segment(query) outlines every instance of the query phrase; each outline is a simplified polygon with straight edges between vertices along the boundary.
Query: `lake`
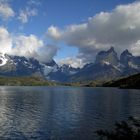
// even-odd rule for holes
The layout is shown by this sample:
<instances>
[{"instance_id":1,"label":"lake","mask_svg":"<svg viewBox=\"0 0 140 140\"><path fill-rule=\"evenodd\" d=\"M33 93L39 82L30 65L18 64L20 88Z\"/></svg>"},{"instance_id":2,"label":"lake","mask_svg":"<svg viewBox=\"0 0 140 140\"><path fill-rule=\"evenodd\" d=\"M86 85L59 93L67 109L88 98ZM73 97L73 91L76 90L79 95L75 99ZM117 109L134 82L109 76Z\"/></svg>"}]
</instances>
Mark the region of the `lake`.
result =
<instances>
[{"instance_id":1,"label":"lake","mask_svg":"<svg viewBox=\"0 0 140 140\"><path fill-rule=\"evenodd\" d=\"M110 129L113 125L115 121L126 120L130 116L140 117L140 91L136 90L132 90L112 88L98 88L64 87L5 87L1 86L0 89L0 140L97 140L96 136L95 131L99 129L108 128Z\"/></svg>"}]
</instances>

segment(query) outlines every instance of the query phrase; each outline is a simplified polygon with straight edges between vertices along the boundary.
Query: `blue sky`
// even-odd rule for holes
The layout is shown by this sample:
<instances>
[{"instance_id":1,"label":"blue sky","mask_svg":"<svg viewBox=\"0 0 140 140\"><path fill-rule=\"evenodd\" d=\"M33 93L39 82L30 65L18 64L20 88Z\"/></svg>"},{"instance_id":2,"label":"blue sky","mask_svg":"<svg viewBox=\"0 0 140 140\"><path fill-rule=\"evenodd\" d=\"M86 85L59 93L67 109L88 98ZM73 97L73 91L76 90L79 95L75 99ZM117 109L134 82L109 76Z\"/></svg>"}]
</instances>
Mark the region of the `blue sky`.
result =
<instances>
[{"instance_id":1,"label":"blue sky","mask_svg":"<svg viewBox=\"0 0 140 140\"><path fill-rule=\"evenodd\" d=\"M57 27L62 27L66 26L70 24L76 24L81 23L85 21L90 17L94 16L95 14L100 12L103 11L109 11L116 7L117 5L130 3L135 1L133 0L110 0L106 1L102 0L32 0L37 4L32 4L30 7L37 9L38 13L38 14L30 19L28 23L24 25L24 30L21 32L29 34L32 33L33 33L39 36L40 36L46 31L49 26L54 25L59 26ZM9 3L15 12L17 13L21 10L19 9L24 9L27 7L30 0L9 0ZM11 31L15 31L15 27L16 28L18 32L18 27L20 23L16 20L15 19L11 21L13 22L2 22L0 23L8 26L8 27ZM40 28L35 28L38 26Z\"/></svg>"},{"instance_id":2,"label":"blue sky","mask_svg":"<svg viewBox=\"0 0 140 140\"><path fill-rule=\"evenodd\" d=\"M119 5L126 5L130 4L134 2L134 0L106 0L108 1L102 0L0 0L1 5L0 10L0 26L6 29L9 33L10 34L14 34L14 36L23 35L28 37L32 34L33 35L47 44L53 44L56 48L57 46L57 53L53 56L57 62L61 59L68 57L75 57L77 55L81 55L81 53L79 53L79 49L74 43L70 43L61 39L58 42L54 39L47 36L46 34L48 30L51 26L56 27L61 30L65 32L66 28L67 27L73 25L81 25L87 22L88 22L89 17L93 17L97 14L101 13L102 12L106 12L110 13ZM1 10L3 5L5 5L12 10L8 14L8 10L7 8L7 13ZM11 12L13 11L14 13Z\"/></svg>"}]
</instances>

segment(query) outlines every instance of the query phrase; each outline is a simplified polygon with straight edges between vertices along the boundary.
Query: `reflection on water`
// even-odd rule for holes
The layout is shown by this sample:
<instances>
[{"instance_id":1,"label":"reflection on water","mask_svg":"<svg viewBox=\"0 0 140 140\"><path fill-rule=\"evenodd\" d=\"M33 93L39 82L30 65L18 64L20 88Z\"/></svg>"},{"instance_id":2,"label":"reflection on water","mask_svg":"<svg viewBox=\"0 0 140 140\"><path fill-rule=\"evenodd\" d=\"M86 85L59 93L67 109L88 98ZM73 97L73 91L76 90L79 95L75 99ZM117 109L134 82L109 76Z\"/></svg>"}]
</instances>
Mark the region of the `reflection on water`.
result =
<instances>
[{"instance_id":1,"label":"reflection on water","mask_svg":"<svg viewBox=\"0 0 140 140\"><path fill-rule=\"evenodd\" d=\"M111 88L87 88L65 87L0 87L0 140L27 140L86 140L97 140L96 136L94 132L98 129L105 128L111 128L112 124L117 120L122 120L127 119L127 117L131 115L135 116L140 117L140 95L138 90L123 90Z\"/></svg>"}]
</instances>

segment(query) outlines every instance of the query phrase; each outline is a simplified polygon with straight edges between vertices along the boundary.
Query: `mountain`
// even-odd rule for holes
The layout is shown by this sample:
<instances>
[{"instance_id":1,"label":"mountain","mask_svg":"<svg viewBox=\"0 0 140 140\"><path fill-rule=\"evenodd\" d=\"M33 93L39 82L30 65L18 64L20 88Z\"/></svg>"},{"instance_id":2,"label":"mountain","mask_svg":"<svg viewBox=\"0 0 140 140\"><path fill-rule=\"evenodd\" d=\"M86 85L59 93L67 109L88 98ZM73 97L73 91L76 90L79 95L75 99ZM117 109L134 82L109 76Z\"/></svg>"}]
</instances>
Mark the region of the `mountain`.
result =
<instances>
[{"instance_id":1,"label":"mountain","mask_svg":"<svg viewBox=\"0 0 140 140\"><path fill-rule=\"evenodd\" d=\"M74 68L69 65L58 66L54 60L52 60L48 62L40 62L37 60L33 58L28 58L21 56L12 56L5 54L0 53L0 75L3 76L32 76L32 75L44 77L44 79L47 79L51 81L57 81L62 82L67 81L68 77L72 75L77 73L79 70L79 68Z\"/></svg>"},{"instance_id":2,"label":"mountain","mask_svg":"<svg viewBox=\"0 0 140 140\"><path fill-rule=\"evenodd\" d=\"M39 61L36 60L32 58L26 59L28 58L17 56L11 56L4 54L0 54L0 63L1 61L0 68L0 75L9 76L19 76L32 75L34 73L41 73L42 66L40 65Z\"/></svg>"},{"instance_id":3,"label":"mountain","mask_svg":"<svg viewBox=\"0 0 140 140\"><path fill-rule=\"evenodd\" d=\"M130 75L140 72L140 57L138 56L134 56L127 50L125 50L120 56L120 62L123 66L123 74L124 76L129 75Z\"/></svg>"},{"instance_id":4,"label":"mountain","mask_svg":"<svg viewBox=\"0 0 140 140\"><path fill-rule=\"evenodd\" d=\"M36 74L36 75L40 75L44 76L47 68L49 72L49 68L55 65L53 61L53 64L49 63L43 64L45 63L41 63L37 60L33 58L28 58L21 56L12 56L5 54L0 54L0 75L7 76L30 76Z\"/></svg>"},{"instance_id":5,"label":"mountain","mask_svg":"<svg viewBox=\"0 0 140 140\"><path fill-rule=\"evenodd\" d=\"M133 57L133 55L127 50L125 50L125 51L121 53L120 58L120 62L124 65L128 67L129 64L128 63Z\"/></svg>"},{"instance_id":6,"label":"mountain","mask_svg":"<svg viewBox=\"0 0 140 140\"><path fill-rule=\"evenodd\" d=\"M109 63L97 63L99 64L95 63L97 64L89 64L87 65L76 74L71 76L70 79L71 82L75 81L75 82L79 81L83 81L84 79L84 81L95 80L99 80L104 81L109 80L113 78L118 77L121 75L121 72L118 70L119 69Z\"/></svg>"},{"instance_id":7,"label":"mountain","mask_svg":"<svg viewBox=\"0 0 140 140\"><path fill-rule=\"evenodd\" d=\"M90 81L107 81L119 78L120 77L127 76L138 73L140 72L140 57L138 56L134 56L127 50L123 51L119 58L117 53L114 48L115 47L111 47L109 50L105 51L100 51L97 55L94 63L90 63L86 64L83 68L74 68L71 66L66 64L61 66L57 64L54 60L50 60L49 62L40 62L37 60L33 58L28 58L21 56L12 56L5 54L0 53L0 76L35 76L33 75L41 77L40 76L51 81L62 82L74 82L85 81L83 82Z\"/></svg>"},{"instance_id":8,"label":"mountain","mask_svg":"<svg viewBox=\"0 0 140 140\"><path fill-rule=\"evenodd\" d=\"M95 63L90 63L86 65L82 68L73 68L69 65L64 65L60 67L57 67L57 70L53 71L50 72L47 77L49 77L47 78L54 81L65 82L72 82L83 81L96 80L100 80L104 81L113 79L122 75L122 70L121 72L120 66L119 59L116 52L115 51L113 47L110 48L110 49L106 51L102 51L97 54L96 58Z\"/></svg>"},{"instance_id":9,"label":"mountain","mask_svg":"<svg viewBox=\"0 0 140 140\"><path fill-rule=\"evenodd\" d=\"M74 75L79 72L80 68L74 68L69 65L61 65L63 66L59 66L58 65L57 70L53 71L50 72L47 77L49 77L47 78L54 81L63 82L69 82L70 81L70 77Z\"/></svg>"},{"instance_id":10,"label":"mountain","mask_svg":"<svg viewBox=\"0 0 140 140\"><path fill-rule=\"evenodd\" d=\"M114 47L111 47L110 49L106 51L102 51L97 54L95 62L96 64L101 63L111 64L116 66L117 64L118 66L119 60L117 54L114 49Z\"/></svg>"},{"instance_id":11,"label":"mountain","mask_svg":"<svg viewBox=\"0 0 140 140\"><path fill-rule=\"evenodd\" d=\"M105 81L113 79L117 77L119 77L123 74L122 73L120 66L121 66L119 62L119 59L116 52L115 53L114 47L111 47L110 49L106 51L102 51L97 54L96 58L95 63L91 63L86 65L81 69L80 68L79 72L74 75L73 74L70 78L70 81L75 82L80 81L84 81L82 80L86 81L93 80Z\"/></svg>"},{"instance_id":12,"label":"mountain","mask_svg":"<svg viewBox=\"0 0 140 140\"><path fill-rule=\"evenodd\" d=\"M138 73L140 72L140 57L138 56L134 56L127 50L123 51L120 56L120 58L119 58L117 53L114 48L115 47L111 47L109 50L105 51L101 51L97 54L96 58L95 63L90 63L86 65L75 74L70 76L68 80L70 82L87 81L103 81L101 82L108 81L114 79L119 79L117 78L127 76Z\"/></svg>"},{"instance_id":13,"label":"mountain","mask_svg":"<svg viewBox=\"0 0 140 140\"><path fill-rule=\"evenodd\" d=\"M138 74L132 75L128 77L122 78L120 79L115 81L111 81L104 84L103 86L108 87L114 87L127 88L136 89L140 89L140 73Z\"/></svg>"}]
</instances>

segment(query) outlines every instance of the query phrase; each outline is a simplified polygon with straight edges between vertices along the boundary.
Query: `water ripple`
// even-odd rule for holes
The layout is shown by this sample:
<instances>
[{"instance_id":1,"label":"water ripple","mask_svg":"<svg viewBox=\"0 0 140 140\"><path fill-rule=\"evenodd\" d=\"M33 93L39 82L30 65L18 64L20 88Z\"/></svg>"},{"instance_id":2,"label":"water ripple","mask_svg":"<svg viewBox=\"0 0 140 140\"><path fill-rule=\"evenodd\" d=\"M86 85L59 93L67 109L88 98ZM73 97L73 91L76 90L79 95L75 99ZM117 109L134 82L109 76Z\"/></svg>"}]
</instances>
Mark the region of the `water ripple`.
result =
<instances>
[{"instance_id":1,"label":"water ripple","mask_svg":"<svg viewBox=\"0 0 140 140\"><path fill-rule=\"evenodd\" d=\"M127 119L126 118L131 115L135 116L140 117L140 96L139 91L135 90L123 90L111 88L87 88L65 87L4 87L0 87L0 140L80 140L97 140L96 136L94 132L98 129L112 127L112 124L117 120Z\"/></svg>"}]
</instances>

